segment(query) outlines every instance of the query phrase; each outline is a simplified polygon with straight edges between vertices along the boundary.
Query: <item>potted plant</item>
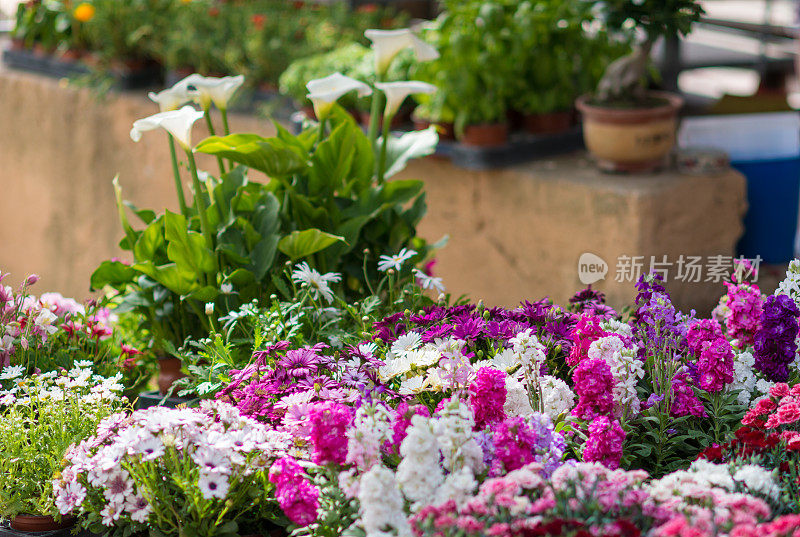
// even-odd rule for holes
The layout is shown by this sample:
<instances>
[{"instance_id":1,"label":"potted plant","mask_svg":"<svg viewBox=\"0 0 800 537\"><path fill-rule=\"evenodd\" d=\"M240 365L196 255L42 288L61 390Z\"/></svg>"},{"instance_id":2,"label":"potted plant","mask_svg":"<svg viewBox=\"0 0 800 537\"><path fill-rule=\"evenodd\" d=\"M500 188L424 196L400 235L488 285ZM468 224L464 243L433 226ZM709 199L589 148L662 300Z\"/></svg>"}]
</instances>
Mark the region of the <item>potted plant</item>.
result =
<instances>
[{"instance_id":1,"label":"potted plant","mask_svg":"<svg viewBox=\"0 0 800 537\"><path fill-rule=\"evenodd\" d=\"M174 536L234 537L263 533L287 523L270 497L275 487L269 482L269 469L290 447L292 436L240 416L237 409L226 403L208 402L199 409L166 409L157 407L137 411L130 415L116 414L101 422L94 437L72 448L66 458L66 466L51 485L59 511L63 516L82 515L82 525L98 534L120 536L149 531L152 536Z\"/></svg>"},{"instance_id":2,"label":"potted plant","mask_svg":"<svg viewBox=\"0 0 800 537\"><path fill-rule=\"evenodd\" d=\"M695 0L611 0L607 1L593 1L609 27L620 29L631 23L644 35L644 39L631 54L612 62L608 67L594 95L586 95L579 97L575 104L583 116L584 137L587 146L602 170L620 172L653 171L661 166L674 145L678 114L683 100L675 94L647 91L647 72L650 54L654 41L661 36L667 38L687 34L703 12L702 6Z\"/></svg>"},{"instance_id":3,"label":"potted plant","mask_svg":"<svg viewBox=\"0 0 800 537\"><path fill-rule=\"evenodd\" d=\"M53 489L52 478L62 470L62 461L72 446L90 437L99 422L124 406L124 401L119 395L123 388L119 381L122 377L103 378L93 372L90 362L84 362L67 371L45 373L23 378L24 367L20 366L7 366L0 374L0 472L0 518L10 520L11 528L25 532L37 532L61 529L75 525L76 519L60 512L58 499Z\"/></svg>"}]
</instances>

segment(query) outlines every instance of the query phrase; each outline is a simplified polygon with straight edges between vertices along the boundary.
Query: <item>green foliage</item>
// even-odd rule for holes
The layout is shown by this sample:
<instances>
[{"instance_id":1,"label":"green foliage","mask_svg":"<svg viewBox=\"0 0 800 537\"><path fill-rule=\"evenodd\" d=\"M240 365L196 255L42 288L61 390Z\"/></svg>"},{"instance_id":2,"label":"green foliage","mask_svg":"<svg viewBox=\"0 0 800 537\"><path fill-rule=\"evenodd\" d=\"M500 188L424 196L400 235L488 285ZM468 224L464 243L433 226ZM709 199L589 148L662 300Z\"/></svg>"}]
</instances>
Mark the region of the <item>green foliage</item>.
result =
<instances>
[{"instance_id":1,"label":"green foliage","mask_svg":"<svg viewBox=\"0 0 800 537\"><path fill-rule=\"evenodd\" d=\"M363 262L365 249L380 253L395 252L404 247L413 247L423 258L427 251L426 243L416 236L416 227L426 210L422 181L402 180L378 183L374 171L375 155L372 145L350 115L338 107L329 122L330 134L316 145L318 127L312 126L295 137L277 124L278 136L269 139L253 135L234 135L210 138L198 144L197 151L221 157L266 173L270 178L269 189L280 202L280 213L285 236L279 245L279 251L293 261L306 256L311 265L322 272L341 271L346 281L345 296L354 300L366 295L370 283L378 280L377 268L369 267L365 272ZM387 177L403 168L408 160L430 154L438 141L434 131L428 130L390 139L387 155Z\"/></svg>"},{"instance_id":2,"label":"green foliage","mask_svg":"<svg viewBox=\"0 0 800 537\"><path fill-rule=\"evenodd\" d=\"M590 0L586 3L596 6L605 19L605 23L612 29L620 30L633 25L641 29L646 35L648 40L652 42L659 37L669 37L688 34L691 30L692 24L698 20L704 12L702 5L696 0Z\"/></svg>"},{"instance_id":3,"label":"green foliage","mask_svg":"<svg viewBox=\"0 0 800 537\"><path fill-rule=\"evenodd\" d=\"M441 89L437 95L419 97L423 106L418 115L434 120L446 121L452 117L459 130L469 124L504 122L509 110L537 114L569 110L577 96L594 88L607 62L629 50L626 42L612 37L602 29L589 27L593 17L589 6L581 2L564 2L560 0L524 1L499 0L462 2L456 0L443 2L445 9L426 36L441 53L440 60L418 66L415 78L430 82Z\"/></svg>"},{"instance_id":4,"label":"green foliage","mask_svg":"<svg viewBox=\"0 0 800 537\"><path fill-rule=\"evenodd\" d=\"M89 393L101 380L93 377L88 369L88 377L78 376L73 369L68 375L65 371L60 376L60 387L50 377L34 376L21 379L16 386L18 402L0 408L0 518L12 518L19 514L29 514L60 517L54 502L52 480L61 469L64 456L70 446L91 436L99 422L122 406L122 401L110 393L99 399Z\"/></svg>"},{"instance_id":5,"label":"green foliage","mask_svg":"<svg viewBox=\"0 0 800 537\"><path fill-rule=\"evenodd\" d=\"M60 48L65 49L72 45L74 21L67 9L67 4L59 0L48 0L41 2L25 2L18 5L15 21L15 26L11 33L11 37L22 41L24 45L29 48L36 44L40 45L50 51Z\"/></svg>"}]
</instances>

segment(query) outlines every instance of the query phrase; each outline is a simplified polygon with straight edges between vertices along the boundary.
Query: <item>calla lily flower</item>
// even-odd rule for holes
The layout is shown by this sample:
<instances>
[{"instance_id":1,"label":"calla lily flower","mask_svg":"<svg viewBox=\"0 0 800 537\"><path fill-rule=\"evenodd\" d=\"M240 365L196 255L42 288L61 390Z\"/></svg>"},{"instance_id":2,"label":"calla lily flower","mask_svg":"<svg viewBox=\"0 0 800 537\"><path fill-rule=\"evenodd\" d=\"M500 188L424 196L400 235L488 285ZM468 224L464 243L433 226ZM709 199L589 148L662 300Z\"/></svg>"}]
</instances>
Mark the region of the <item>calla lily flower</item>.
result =
<instances>
[{"instance_id":1,"label":"calla lily flower","mask_svg":"<svg viewBox=\"0 0 800 537\"><path fill-rule=\"evenodd\" d=\"M417 81L403 81L401 82L377 83L374 85L386 95L385 117L393 117L403 102L409 95L422 93L429 94L435 93L437 90L436 86L428 83Z\"/></svg>"},{"instance_id":2,"label":"calla lily flower","mask_svg":"<svg viewBox=\"0 0 800 537\"><path fill-rule=\"evenodd\" d=\"M185 106L177 110L163 112L135 121L130 132L130 136L134 142L138 142L141 138L142 133L160 128L164 129L176 139L185 150L191 150L192 146L191 141L191 132L193 124L204 116L203 112L197 110L190 106Z\"/></svg>"},{"instance_id":3,"label":"calla lily flower","mask_svg":"<svg viewBox=\"0 0 800 537\"><path fill-rule=\"evenodd\" d=\"M149 91L148 96L151 100L159 105L160 112L164 112L176 110L188 102L193 100L193 91L185 87L176 85L171 88L169 88L157 93Z\"/></svg>"},{"instance_id":4,"label":"calla lily flower","mask_svg":"<svg viewBox=\"0 0 800 537\"><path fill-rule=\"evenodd\" d=\"M344 95L352 91L357 91L359 97L364 97L371 94L372 90L367 84L337 72L326 77L309 81L306 86L309 92L307 98L312 101L317 119L322 120L328 116L335 102Z\"/></svg>"},{"instance_id":5,"label":"calla lily flower","mask_svg":"<svg viewBox=\"0 0 800 537\"><path fill-rule=\"evenodd\" d=\"M411 29L385 30L369 29L365 31L365 37L372 41L372 46L375 56L375 62L376 72L381 75L386 73L392 61L399 52L407 48L413 48L416 58L420 61L430 61L438 58L439 54L436 48L416 36Z\"/></svg>"},{"instance_id":6,"label":"calla lily flower","mask_svg":"<svg viewBox=\"0 0 800 537\"><path fill-rule=\"evenodd\" d=\"M197 74L192 74L182 80L175 85L172 89L180 89L188 91L194 90L193 97L196 103L199 104L205 111L209 108L212 102L221 110L227 110L229 102L237 90L240 88L244 81L244 75L220 77L207 77Z\"/></svg>"}]
</instances>

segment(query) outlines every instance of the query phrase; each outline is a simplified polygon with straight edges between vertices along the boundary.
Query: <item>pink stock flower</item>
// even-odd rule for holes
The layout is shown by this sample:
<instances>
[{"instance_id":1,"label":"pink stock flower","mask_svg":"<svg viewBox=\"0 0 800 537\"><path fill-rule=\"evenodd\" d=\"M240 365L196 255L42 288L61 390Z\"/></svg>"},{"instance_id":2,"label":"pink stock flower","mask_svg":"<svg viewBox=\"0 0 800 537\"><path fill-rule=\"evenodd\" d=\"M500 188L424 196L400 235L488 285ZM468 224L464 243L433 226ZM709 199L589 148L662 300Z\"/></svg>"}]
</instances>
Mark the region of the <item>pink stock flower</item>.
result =
<instances>
[{"instance_id":1,"label":"pink stock flower","mask_svg":"<svg viewBox=\"0 0 800 537\"><path fill-rule=\"evenodd\" d=\"M470 402L475 419L475 430L482 430L504 419L506 415L503 408L506 402L507 394L505 384L506 374L499 370L485 367L478 370L476 378L469 388Z\"/></svg>"}]
</instances>

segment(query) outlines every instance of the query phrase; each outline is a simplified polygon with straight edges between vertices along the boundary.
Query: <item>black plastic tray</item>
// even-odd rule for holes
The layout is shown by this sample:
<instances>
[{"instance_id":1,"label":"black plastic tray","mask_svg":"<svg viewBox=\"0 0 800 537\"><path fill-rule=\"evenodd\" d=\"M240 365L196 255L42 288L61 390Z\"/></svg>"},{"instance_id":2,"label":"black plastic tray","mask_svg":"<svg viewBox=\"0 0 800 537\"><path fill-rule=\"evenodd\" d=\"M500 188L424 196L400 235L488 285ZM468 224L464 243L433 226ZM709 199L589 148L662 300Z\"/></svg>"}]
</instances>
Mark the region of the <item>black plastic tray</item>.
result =
<instances>
[{"instance_id":1,"label":"black plastic tray","mask_svg":"<svg viewBox=\"0 0 800 537\"><path fill-rule=\"evenodd\" d=\"M190 399L176 396L164 398L158 391L152 391L150 392L141 392L138 396L134 407L138 410L149 408L155 406L163 406L169 408L175 408L179 405L196 406L198 399Z\"/></svg>"},{"instance_id":2,"label":"black plastic tray","mask_svg":"<svg viewBox=\"0 0 800 537\"><path fill-rule=\"evenodd\" d=\"M543 135L537 135L520 132L511 134L508 143L499 146L487 147L469 146L456 141L444 140L439 142L435 154L450 159L454 165L468 169L479 170L502 168L576 151L584 148L581 126L578 126L562 133Z\"/></svg>"},{"instance_id":3,"label":"black plastic tray","mask_svg":"<svg viewBox=\"0 0 800 537\"><path fill-rule=\"evenodd\" d=\"M0 523L0 537L100 537L95 534L85 530L79 530L75 535L71 532L76 528L68 528L59 530L39 532L31 532L19 531L11 529L7 521Z\"/></svg>"},{"instance_id":4,"label":"black plastic tray","mask_svg":"<svg viewBox=\"0 0 800 537\"><path fill-rule=\"evenodd\" d=\"M72 78L91 74L90 68L79 61L65 61L53 56L44 56L27 49L6 49L3 53L3 61L9 67L37 73L56 78ZM162 73L159 66L152 64L141 69L133 70L115 70L108 72L114 80L114 87L121 90L138 89L153 86L161 79Z\"/></svg>"}]
</instances>

